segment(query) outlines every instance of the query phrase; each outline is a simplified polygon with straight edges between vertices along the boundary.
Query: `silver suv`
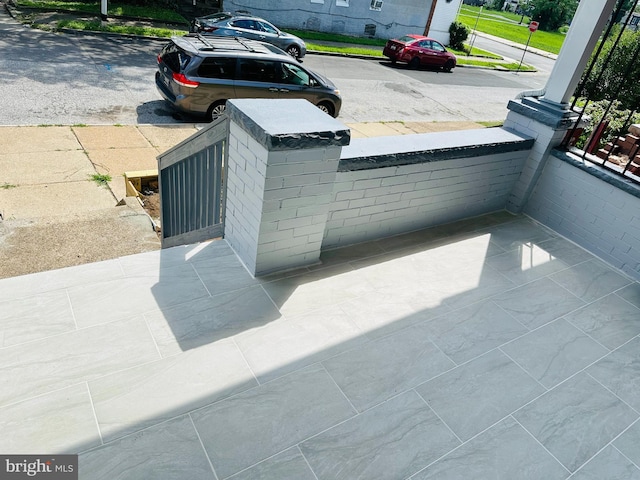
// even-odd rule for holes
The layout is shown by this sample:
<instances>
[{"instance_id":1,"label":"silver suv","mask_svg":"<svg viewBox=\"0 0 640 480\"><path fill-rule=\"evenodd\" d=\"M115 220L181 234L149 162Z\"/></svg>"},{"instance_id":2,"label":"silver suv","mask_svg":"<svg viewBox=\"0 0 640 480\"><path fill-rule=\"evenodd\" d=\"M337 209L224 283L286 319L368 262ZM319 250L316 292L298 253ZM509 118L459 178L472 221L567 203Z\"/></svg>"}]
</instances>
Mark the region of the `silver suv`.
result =
<instances>
[{"instance_id":1,"label":"silver suv","mask_svg":"<svg viewBox=\"0 0 640 480\"><path fill-rule=\"evenodd\" d=\"M224 112L226 100L237 98L305 98L331 116L337 117L341 107L341 95L333 83L324 77L303 67L292 57L273 45L235 37L204 37L199 34L191 34L183 37L174 37L162 50L157 59L156 85L161 95L179 111L212 119Z\"/></svg>"}]
</instances>

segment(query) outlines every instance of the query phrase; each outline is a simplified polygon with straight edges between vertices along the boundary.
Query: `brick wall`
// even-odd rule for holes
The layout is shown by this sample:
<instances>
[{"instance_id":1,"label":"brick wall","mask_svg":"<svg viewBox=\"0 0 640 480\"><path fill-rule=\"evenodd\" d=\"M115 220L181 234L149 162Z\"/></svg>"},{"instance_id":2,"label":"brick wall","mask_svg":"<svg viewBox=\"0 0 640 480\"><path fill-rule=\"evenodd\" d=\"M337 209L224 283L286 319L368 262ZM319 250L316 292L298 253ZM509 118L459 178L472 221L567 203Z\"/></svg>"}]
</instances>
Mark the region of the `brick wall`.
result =
<instances>
[{"instance_id":1,"label":"brick wall","mask_svg":"<svg viewBox=\"0 0 640 480\"><path fill-rule=\"evenodd\" d=\"M591 167L572 159L570 155L555 151L550 157L525 209L525 213L586 249L611 265L622 270L637 280L640 280L640 190L621 179L612 176L595 166Z\"/></svg>"},{"instance_id":2,"label":"brick wall","mask_svg":"<svg viewBox=\"0 0 640 480\"><path fill-rule=\"evenodd\" d=\"M323 244L325 249L348 245L446 223L473 216L505 209L509 195L521 172L531 146L521 138L505 147L505 131L501 129L483 129L483 130L412 136L422 147L404 146L414 150L409 157L403 157L398 138L365 139L361 142L373 143L372 150L387 159L382 163L399 163L379 168L357 169L358 154L364 165L375 163L375 158L365 154L355 140L345 150L336 179ZM461 143L457 148L450 148L455 134L470 144L483 140L468 151ZM388 142L396 152L393 159L389 159L381 142ZM358 151L357 156L347 159L351 146ZM344 172L346 162L349 170Z\"/></svg>"}]
</instances>

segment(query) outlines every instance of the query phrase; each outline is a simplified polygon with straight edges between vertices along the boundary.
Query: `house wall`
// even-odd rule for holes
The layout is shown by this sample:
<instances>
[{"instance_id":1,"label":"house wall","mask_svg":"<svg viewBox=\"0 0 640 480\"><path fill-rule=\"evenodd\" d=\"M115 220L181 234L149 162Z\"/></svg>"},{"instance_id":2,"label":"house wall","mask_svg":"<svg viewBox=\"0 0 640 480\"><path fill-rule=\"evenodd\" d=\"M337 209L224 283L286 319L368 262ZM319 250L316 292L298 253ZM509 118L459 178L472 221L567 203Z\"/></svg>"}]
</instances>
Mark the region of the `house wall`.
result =
<instances>
[{"instance_id":1,"label":"house wall","mask_svg":"<svg viewBox=\"0 0 640 480\"><path fill-rule=\"evenodd\" d=\"M289 28L304 29L358 36L373 36L386 39L401 36L408 33L422 34L426 25L433 0L383 0L381 11L371 10L371 0L224 0L224 9L228 11L245 10L268 20L283 29ZM447 45L449 40L448 27L455 19L460 0L439 0L436 9L432 23L431 35L443 43ZM375 26L375 35L370 35L364 30Z\"/></svg>"},{"instance_id":2,"label":"house wall","mask_svg":"<svg viewBox=\"0 0 640 480\"><path fill-rule=\"evenodd\" d=\"M326 249L339 247L455 221L464 218L505 209L508 197L520 174L532 142L500 128L393 137L355 139L343 150L335 182L322 248Z\"/></svg>"},{"instance_id":3,"label":"house wall","mask_svg":"<svg viewBox=\"0 0 640 480\"><path fill-rule=\"evenodd\" d=\"M611 265L621 270L640 281L640 188L612 175L596 166L590 166L567 153L555 151L550 157L538 182L523 212L588 250Z\"/></svg>"}]
</instances>

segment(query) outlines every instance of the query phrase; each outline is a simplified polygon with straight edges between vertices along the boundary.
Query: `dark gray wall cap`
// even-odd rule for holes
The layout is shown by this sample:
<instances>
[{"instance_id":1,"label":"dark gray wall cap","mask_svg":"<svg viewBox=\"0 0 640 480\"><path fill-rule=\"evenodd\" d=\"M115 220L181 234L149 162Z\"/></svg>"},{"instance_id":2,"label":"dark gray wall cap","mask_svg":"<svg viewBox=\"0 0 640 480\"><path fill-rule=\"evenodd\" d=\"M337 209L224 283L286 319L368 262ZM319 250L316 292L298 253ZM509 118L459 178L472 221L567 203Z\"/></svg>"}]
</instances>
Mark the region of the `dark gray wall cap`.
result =
<instances>
[{"instance_id":1,"label":"dark gray wall cap","mask_svg":"<svg viewBox=\"0 0 640 480\"><path fill-rule=\"evenodd\" d=\"M344 124L322 112L315 106L303 99L234 99L227 102L227 112L231 120L243 127L254 139L271 151L319 148L330 146L344 146L350 143L350 130Z\"/></svg>"},{"instance_id":2,"label":"dark gray wall cap","mask_svg":"<svg viewBox=\"0 0 640 480\"><path fill-rule=\"evenodd\" d=\"M523 98L522 100L516 101L510 100L507 106L508 110L513 111L547 126L555 129L570 128L578 117L576 113L565 110L557 109L553 109L549 103L546 104L536 99Z\"/></svg>"},{"instance_id":3,"label":"dark gray wall cap","mask_svg":"<svg viewBox=\"0 0 640 480\"><path fill-rule=\"evenodd\" d=\"M342 172L433 162L454 159L476 157L532 149L534 139L503 128L492 128L407 135L353 139L350 145L343 148L338 170Z\"/></svg>"},{"instance_id":4,"label":"dark gray wall cap","mask_svg":"<svg viewBox=\"0 0 640 480\"><path fill-rule=\"evenodd\" d=\"M561 150L552 150L551 154L560 160L570 164L609 184L617 188L640 199L640 187L632 181L607 170L605 168L582 159L580 155Z\"/></svg>"}]
</instances>

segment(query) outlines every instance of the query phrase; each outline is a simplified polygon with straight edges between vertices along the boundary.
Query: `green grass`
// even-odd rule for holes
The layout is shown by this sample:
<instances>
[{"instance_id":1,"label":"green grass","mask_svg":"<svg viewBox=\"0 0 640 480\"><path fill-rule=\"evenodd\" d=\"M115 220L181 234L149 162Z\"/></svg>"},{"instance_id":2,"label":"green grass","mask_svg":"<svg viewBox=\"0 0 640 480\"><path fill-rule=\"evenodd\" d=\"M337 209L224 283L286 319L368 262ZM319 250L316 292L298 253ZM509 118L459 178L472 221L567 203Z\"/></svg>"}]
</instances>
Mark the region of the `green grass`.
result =
<instances>
[{"instance_id":1,"label":"green grass","mask_svg":"<svg viewBox=\"0 0 640 480\"><path fill-rule=\"evenodd\" d=\"M97 183L100 186L107 187L108 183L112 181L112 177L110 175L106 174L101 174L95 173L97 174L90 175L90 179Z\"/></svg>"},{"instance_id":2,"label":"green grass","mask_svg":"<svg viewBox=\"0 0 640 480\"><path fill-rule=\"evenodd\" d=\"M145 36L169 38L173 36L184 35L186 31L142 26L131 26L110 24L102 25L100 21L61 20L57 24L58 29L66 28L78 30L99 31L120 34L128 34Z\"/></svg>"},{"instance_id":3,"label":"green grass","mask_svg":"<svg viewBox=\"0 0 640 480\"><path fill-rule=\"evenodd\" d=\"M517 43L526 44L530 33L528 27L528 19L526 16L522 24L518 23L520 16L503 12L492 11L484 9L478 18L480 7L473 7L464 5L460 12L457 20L463 23L473 31L474 25L478 32L485 33L509 40ZM560 50L565 38L565 34L560 32L546 32L538 30L531 35L529 46L549 52L557 54Z\"/></svg>"},{"instance_id":4,"label":"green grass","mask_svg":"<svg viewBox=\"0 0 640 480\"><path fill-rule=\"evenodd\" d=\"M338 46L332 46L317 44L308 42L306 43L308 51L309 50L325 52L331 52L347 54L360 55L367 55L377 57L382 57L382 50L377 50L369 48L364 48L345 46L346 47Z\"/></svg>"},{"instance_id":5,"label":"green grass","mask_svg":"<svg viewBox=\"0 0 640 480\"><path fill-rule=\"evenodd\" d=\"M320 32L291 29L286 29L287 32L297 36L306 41L309 40L314 40L335 42L342 43L348 43L364 45L384 47L386 40L382 39L362 37L355 37L344 35Z\"/></svg>"},{"instance_id":6,"label":"green grass","mask_svg":"<svg viewBox=\"0 0 640 480\"><path fill-rule=\"evenodd\" d=\"M0 189L9 190L7 189L17 188L17 185L5 183L1 185L0 184Z\"/></svg>"},{"instance_id":7,"label":"green grass","mask_svg":"<svg viewBox=\"0 0 640 480\"><path fill-rule=\"evenodd\" d=\"M157 21L184 24L190 23L183 16L172 10L157 7L128 5L108 2L108 14L114 16L123 16L157 20ZM45 10L79 12L99 15L101 12L101 7L100 2L66 1L61 0L17 0L18 7L35 8Z\"/></svg>"}]
</instances>

